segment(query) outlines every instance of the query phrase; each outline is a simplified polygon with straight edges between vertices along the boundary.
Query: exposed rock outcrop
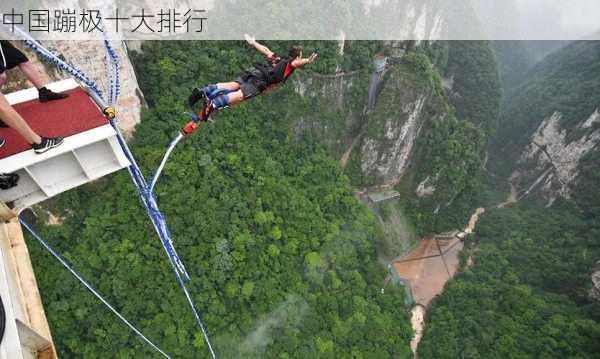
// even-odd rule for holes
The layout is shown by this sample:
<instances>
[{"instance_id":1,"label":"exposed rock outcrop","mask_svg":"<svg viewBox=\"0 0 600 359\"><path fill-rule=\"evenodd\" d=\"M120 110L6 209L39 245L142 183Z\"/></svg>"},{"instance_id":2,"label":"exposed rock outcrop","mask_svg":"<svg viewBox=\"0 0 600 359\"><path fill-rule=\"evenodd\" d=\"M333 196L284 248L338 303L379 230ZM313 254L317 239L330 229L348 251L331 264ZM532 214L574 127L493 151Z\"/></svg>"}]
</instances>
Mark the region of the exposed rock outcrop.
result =
<instances>
[{"instance_id":1,"label":"exposed rock outcrop","mask_svg":"<svg viewBox=\"0 0 600 359\"><path fill-rule=\"evenodd\" d=\"M562 114L557 112L543 121L531 137L530 143L523 152L518 163L518 171L513 172L511 177L523 197L534 191L538 191L551 205L559 196L570 198L573 189L573 185L578 175L578 168L580 160L588 153L600 144L600 130L593 127L600 117L600 113L596 109L589 118L585 119L577 126L569 131L561 126ZM575 132L582 132L576 139Z\"/></svg>"},{"instance_id":2,"label":"exposed rock outcrop","mask_svg":"<svg viewBox=\"0 0 600 359\"><path fill-rule=\"evenodd\" d=\"M421 130L431 121L443 121L449 110L441 96L441 83L431 74L435 71L426 57L409 52L409 58L395 59L387 66L376 57L374 72L362 71L325 76L313 74L307 79L295 82L295 92L315 100L317 106L321 106L321 98L326 99L327 107L318 109L319 117L301 117L291 125L297 137L308 132L327 146L335 157L341 159L342 166L356 176L361 176L361 186L384 188L389 188L398 184L409 169ZM419 190L416 183L413 189L422 197L431 196L435 190L438 177L433 172L428 180Z\"/></svg>"},{"instance_id":3,"label":"exposed rock outcrop","mask_svg":"<svg viewBox=\"0 0 600 359\"><path fill-rule=\"evenodd\" d=\"M436 189L436 188L433 184L438 180L439 174L438 175L432 179L432 177L431 176L427 176L417 187L416 191L415 192L417 196L421 198L424 197L428 197L434 194Z\"/></svg>"},{"instance_id":4,"label":"exposed rock outcrop","mask_svg":"<svg viewBox=\"0 0 600 359\"><path fill-rule=\"evenodd\" d=\"M424 95L420 95L415 101L405 104L399 114L390 116L389 118L385 119L384 132L383 136L367 136L364 140L361 151L362 155L361 168L363 173L380 179L383 184L392 186L398 183L408 166L409 158L422 125L422 112L426 98Z\"/></svg>"},{"instance_id":5,"label":"exposed rock outcrop","mask_svg":"<svg viewBox=\"0 0 600 359\"><path fill-rule=\"evenodd\" d=\"M595 125L600 125L600 112L597 108L596 111L582 124L582 128L591 128Z\"/></svg>"},{"instance_id":6,"label":"exposed rock outcrop","mask_svg":"<svg viewBox=\"0 0 600 359\"><path fill-rule=\"evenodd\" d=\"M329 149L334 157L341 158L354 143L355 137L361 126L361 121L365 106L367 89L365 83L368 74L361 72L342 73L341 72L334 75L327 75L311 74L309 78L294 81L293 85L296 92L303 96L311 99L313 108L307 110L305 115L297 119L292 125L292 129L295 135L299 137L309 133L316 138ZM313 116L316 112L320 116Z\"/></svg>"},{"instance_id":7,"label":"exposed rock outcrop","mask_svg":"<svg viewBox=\"0 0 600 359\"><path fill-rule=\"evenodd\" d=\"M591 300L600 301L600 261L599 261L593 273L592 274L591 278L592 282L592 287L589 293L589 297Z\"/></svg>"}]
</instances>

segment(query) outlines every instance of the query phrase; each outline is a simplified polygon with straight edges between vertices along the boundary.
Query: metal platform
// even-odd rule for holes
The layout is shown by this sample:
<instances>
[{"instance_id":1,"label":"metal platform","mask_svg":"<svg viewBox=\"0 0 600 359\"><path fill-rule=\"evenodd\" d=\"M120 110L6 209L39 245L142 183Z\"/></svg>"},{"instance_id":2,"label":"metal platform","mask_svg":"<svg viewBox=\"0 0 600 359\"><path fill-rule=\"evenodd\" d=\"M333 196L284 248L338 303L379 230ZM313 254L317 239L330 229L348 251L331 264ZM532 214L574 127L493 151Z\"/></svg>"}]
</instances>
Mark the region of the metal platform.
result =
<instances>
[{"instance_id":1,"label":"metal platform","mask_svg":"<svg viewBox=\"0 0 600 359\"><path fill-rule=\"evenodd\" d=\"M53 135L64 134L65 140L64 144L41 155L35 153L27 145L23 146L22 140L12 129L2 129L0 135L13 145L0 153L0 172L9 173L17 173L20 177L19 185L8 190L0 190L0 201L10 204L16 213L24 209L61 193L112 173L129 166L129 162L123 153L118 143L115 130L103 117L100 110L73 80L65 80L47 86L57 92L69 92L70 98L50 104L40 104L37 100L37 91L30 89L19 91L6 96L9 101L34 129L45 135Z\"/></svg>"}]
</instances>

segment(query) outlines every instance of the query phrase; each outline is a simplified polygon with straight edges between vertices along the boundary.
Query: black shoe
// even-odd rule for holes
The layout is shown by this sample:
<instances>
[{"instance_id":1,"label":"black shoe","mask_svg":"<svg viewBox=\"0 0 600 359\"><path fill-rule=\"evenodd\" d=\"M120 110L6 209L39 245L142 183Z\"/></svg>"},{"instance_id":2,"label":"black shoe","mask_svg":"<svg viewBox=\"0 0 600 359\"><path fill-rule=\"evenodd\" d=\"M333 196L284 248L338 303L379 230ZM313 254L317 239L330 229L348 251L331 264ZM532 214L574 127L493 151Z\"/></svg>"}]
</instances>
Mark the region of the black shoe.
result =
<instances>
[{"instance_id":1,"label":"black shoe","mask_svg":"<svg viewBox=\"0 0 600 359\"><path fill-rule=\"evenodd\" d=\"M65 140L61 137L49 138L42 137L42 140L40 144L33 144L32 147L33 148L35 153L40 154L41 154L49 150L57 147L61 145L64 141Z\"/></svg>"},{"instance_id":2,"label":"black shoe","mask_svg":"<svg viewBox=\"0 0 600 359\"><path fill-rule=\"evenodd\" d=\"M2 138L0 138L0 148L2 148L5 144L5 140Z\"/></svg>"},{"instance_id":3,"label":"black shoe","mask_svg":"<svg viewBox=\"0 0 600 359\"><path fill-rule=\"evenodd\" d=\"M200 100L206 101L206 95L202 89L198 88L194 88L191 94L188 99L188 103L190 107L193 107L197 102L202 101Z\"/></svg>"},{"instance_id":4,"label":"black shoe","mask_svg":"<svg viewBox=\"0 0 600 359\"><path fill-rule=\"evenodd\" d=\"M20 177L19 175L15 173L11 174L7 173L0 173L0 190L7 190L17 186Z\"/></svg>"},{"instance_id":5,"label":"black shoe","mask_svg":"<svg viewBox=\"0 0 600 359\"><path fill-rule=\"evenodd\" d=\"M50 90L45 87L38 89L39 95L39 101L43 103L55 100L60 100L69 97L69 95L64 93L56 93Z\"/></svg>"}]
</instances>

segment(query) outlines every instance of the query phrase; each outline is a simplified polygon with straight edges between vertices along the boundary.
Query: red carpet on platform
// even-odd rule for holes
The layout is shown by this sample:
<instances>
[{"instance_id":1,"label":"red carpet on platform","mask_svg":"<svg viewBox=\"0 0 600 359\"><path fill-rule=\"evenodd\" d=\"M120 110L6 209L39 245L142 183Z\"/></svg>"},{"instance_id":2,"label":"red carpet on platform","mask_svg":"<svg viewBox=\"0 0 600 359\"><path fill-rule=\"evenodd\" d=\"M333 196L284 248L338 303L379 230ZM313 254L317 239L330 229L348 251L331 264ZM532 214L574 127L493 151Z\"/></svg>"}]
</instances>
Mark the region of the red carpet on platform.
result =
<instances>
[{"instance_id":1,"label":"red carpet on platform","mask_svg":"<svg viewBox=\"0 0 600 359\"><path fill-rule=\"evenodd\" d=\"M66 91L70 96L66 99L44 103L40 103L37 99L15 105L15 109L26 121L33 130L42 136L49 137L61 136L66 137L108 124L108 122L101 112L85 91L79 88ZM31 149L30 145L15 131L9 128L0 128L0 138L6 139L6 144L0 150L0 159Z\"/></svg>"}]
</instances>

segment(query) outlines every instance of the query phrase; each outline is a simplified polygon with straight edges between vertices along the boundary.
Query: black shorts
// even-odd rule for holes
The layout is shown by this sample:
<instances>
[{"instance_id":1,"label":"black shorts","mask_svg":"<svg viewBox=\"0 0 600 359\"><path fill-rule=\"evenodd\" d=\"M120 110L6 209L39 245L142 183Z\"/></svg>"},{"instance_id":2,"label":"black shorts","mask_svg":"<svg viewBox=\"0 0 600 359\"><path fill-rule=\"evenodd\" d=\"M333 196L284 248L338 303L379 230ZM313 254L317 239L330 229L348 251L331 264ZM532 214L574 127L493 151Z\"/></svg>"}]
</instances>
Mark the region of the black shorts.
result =
<instances>
[{"instance_id":1,"label":"black shorts","mask_svg":"<svg viewBox=\"0 0 600 359\"><path fill-rule=\"evenodd\" d=\"M12 45L9 41L5 40L0 40L0 45L2 49L2 54L0 54L0 74L19 65L28 61L26 55Z\"/></svg>"},{"instance_id":2,"label":"black shorts","mask_svg":"<svg viewBox=\"0 0 600 359\"><path fill-rule=\"evenodd\" d=\"M239 84L245 99L248 99L260 95L268 86L267 82L263 79L262 79L260 74L254 71L248 71L236 79L235 82Z\"/></svg>"}]
</instances>

